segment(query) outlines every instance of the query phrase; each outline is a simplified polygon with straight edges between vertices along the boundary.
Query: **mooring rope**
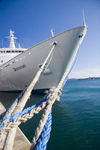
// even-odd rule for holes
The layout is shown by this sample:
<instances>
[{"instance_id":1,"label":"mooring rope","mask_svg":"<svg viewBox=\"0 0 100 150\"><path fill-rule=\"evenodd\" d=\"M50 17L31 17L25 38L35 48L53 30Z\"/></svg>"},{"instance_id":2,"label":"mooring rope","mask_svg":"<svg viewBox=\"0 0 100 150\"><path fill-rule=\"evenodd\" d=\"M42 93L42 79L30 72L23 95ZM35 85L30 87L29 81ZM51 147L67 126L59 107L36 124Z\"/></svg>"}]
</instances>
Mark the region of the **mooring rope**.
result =
<instances>
[{"instance_id":1,"label":"mooring rope","mask_svg":"<svg viewBox=\"0 0 100 150\"><path fill-rule=\"evenodd\" d=\"M23 122L25 122L29 119L33 117L34 114L38 114L46 105L48 98L49 100L50 95L50 93L47 97L38 103L21 111L22 112L19 112L13 115L7 120L6 125L2 122L0 126L0 131L2 132L4 130L8 131L9 130L11 129L9 128L16 126L16 124L19 125Z\"/></svg>"},{"instance_id":2,"label":"mooring rope","mask_svg":"<svg viewBox=\"0 0 100 150\"><path fill-rule=\"evenodd\" d=\"M38 126L36 130L35 131L35 136L33 137L32 146L34 148L37 142L37 141L39 138L43 129L45 124L46 124L46 119L47 121L48 116L53 104L57 98L58 97L58 93L56 88L53 93L49 99L48 102L48 104L45 109L40 121Z\"/></svg>"},{"instance_id":3,"label":"mooring rope","mask_svg":"<svg viewBox=\"0 0 100 150\"><path fill-rule=\"evenodd\" d=\"M50 110L48 117L48 118L45 125L39 138L37 141L36 146L35 144L34 150L46 150L47 144L49 140L50 136L51 129L52 119L52 110ZM31 150L33 150L32 147Z\"/></svg>"},{"instance_id":4,"label":"mooring rope","mask_svg":"<svg viewBox=\"0 0 100 150\"><path fill-rule=\"evenodd\" d=\"M50 111L55 100L58 96L58 94L56 90L52 91L53 93L48 95L45 99L34 105L12 116L10 118L6 127L3 128L2 131L4 130L7 131L15 127L16 126L17 126L23 122L25 122L31 118L32 118L34 114L39 113L45 106L46 108L45 107L44 112L40 121L39 125L36 130L35 135L33 139L32 146L31 148L33 148L36 144L40 136L45 125Z\"/></svg>"},{"instance_id":5,"label":"mooring rope","mask_svg":"<svg viewBox=\"0 0 100 150\"><path fill-rule=\"evenodd\" d=\"M54 97L52 94L49 94L47 97L38 103L21 111L13 115L7 120L6 124L5 125L2 121L0 128L0 133L1 135L4 130L8 131L13 127L14 129L14 126L19 125L23 122L25 122L33 117L34 114L38 114L42 109L43 111L43 109L46 105L50 103ZM56 98L59 96L57 95L55 98ZM60 95L60 92L59 93Z\"/></svg>"},{"instance_id":6,"label":"mooring rope","mask_svg":"<svg viewBox=\"0 0 100 150\"><path fill-rule=\"evenodd\" d=\"M6 125L14 110L18 102L23 95L24 94L24 90L18 97L18 98L15 99L15 100L8 110L4 115L3 118L1 118L2 121L0 125L0 132L2 130L5 125L6 127Z\"/></svg>"},{"instance_id":7,"label":"mooring rope","mask_svg":"<svg viewBox=\"0 0 100 150\"><path fill-rule=\"evenodd\" d=\"M38 80L46 64L46 63L50 56L56 44L55 41L53 45L53 46L49 54L43 64L39 71L37 73L35 77L29 86L23 94L23 95L20 99L19 104L17 99L14 106L13 104L6 114L3 120L4 121L1 125L1 134L3 130L4 131L10 131L10 129L14 129L15 128L20 124L23 122L25 122L29 119L33 117L33 115L38 113L43 109L44 109L44 113L42 115L41 119L37 128L34 135L31 147L31 150L46 150L47 143L49 139L50 135L51 127L51 121L50 117L51 113L50 111L52 108L52 106L57 98L58 101L59 97L58 95L60 94L59 90L61 87L63 82L64 82L67 72L67 69L65 72L60 82L59 83L57 88L52 90L52 91L48 97L44 100L41 102L26 109L22 110L31 94L31 92L34 86ZM13 138L12 144L11 141L11 136L9 133L8 136L6 143L5 144L4 150L12 150L14 140ZM10 144L9 146L9 141L8 139L10 139L11 146ZM15 130L14 133L15 135ZM12 115L13 114L15 115ZM14 135L13 137L14 138Z\"/></svg>"},{"instance_id":8,"label":"mooring rope","mask_svg":"<svg viewBox=\"0 0 100 150\"><path fill-rule=\"evenodd\" d=\"M23 109L25 105L31 94L31 92L33 88L39 79L42 72L46 65L46 64L50 57L56 45L56 42L54 42L50 51L43 64L39 70L36 74L34 78L28 87L25 91L23 95L20 99L20 100L17 104L15 108L14 106L11 112L13 112L13 114L17 113ZM14 142L14 137L12 140L12 136L13 134L13 138L16 132L16 129L17 125L16 123L15 130L14 129L7 134L9 134L7 140L6 138L6 143L4 149L5 150L9 150L7 149L12 150L12 148L13 144L11 144L11 147L9 143L15 143ZM9 117L8 117L5 122L4 125L6 128L6 123ZM2 131L1 134L2 136Z\"/></svg>"}]
</instances>

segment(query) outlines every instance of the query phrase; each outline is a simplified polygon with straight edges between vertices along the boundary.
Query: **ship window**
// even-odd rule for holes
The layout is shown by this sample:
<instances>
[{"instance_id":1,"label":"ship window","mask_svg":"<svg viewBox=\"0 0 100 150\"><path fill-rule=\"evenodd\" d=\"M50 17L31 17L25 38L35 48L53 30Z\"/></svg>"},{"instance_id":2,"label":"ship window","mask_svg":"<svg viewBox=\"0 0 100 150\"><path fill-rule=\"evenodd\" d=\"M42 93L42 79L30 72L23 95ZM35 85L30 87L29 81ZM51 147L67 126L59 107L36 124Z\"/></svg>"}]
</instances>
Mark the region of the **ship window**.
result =
<instances>
[{"instance_id":1,"label":"ship window","mask_svg":"<svg viewBox=\"0 0 100 150\"><path fill-rule=\"evenodd\" d=\"M20 50L18 51L13 51L15 50L9 51L11 50L7 51L9 50L5 51L0 51L2 53L19 53L24 52Z\"/></svg>"}]
</instances>

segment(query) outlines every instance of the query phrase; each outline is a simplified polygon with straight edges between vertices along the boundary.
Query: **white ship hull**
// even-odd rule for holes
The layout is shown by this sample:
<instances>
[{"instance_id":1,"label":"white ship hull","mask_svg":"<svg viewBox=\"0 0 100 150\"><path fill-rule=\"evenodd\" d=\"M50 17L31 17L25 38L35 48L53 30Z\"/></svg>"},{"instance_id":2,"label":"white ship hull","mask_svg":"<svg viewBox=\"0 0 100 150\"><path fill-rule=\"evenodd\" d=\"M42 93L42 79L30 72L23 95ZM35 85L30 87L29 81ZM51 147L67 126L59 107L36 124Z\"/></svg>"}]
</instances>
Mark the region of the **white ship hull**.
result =
<instances>
[{"instance_id":1,"label":"white ship hull","mask_svg":"<svg viewBox=\"0 0 100 150\"><path fill-rule=\"evenodd\" d=\"M35 90L43 90L48 89L52 87L56 87L60 81L64 73L66 72L66 76L67 76L73 62L77 53L79 46L81 43L87 31L87 27L85 26L81 26L83 27L78 27L64 32L60 34L29 49L15 57L0 67L0 91L19 91L25 89L29 84L35 75L39 68L41 64L43 64L44 61L52 47L52 43L56 41L58 43L57 44L53 52L52 57L50 61L50 63L48 67L42 74L34 89Z\"/></svg>"}]
</instances>

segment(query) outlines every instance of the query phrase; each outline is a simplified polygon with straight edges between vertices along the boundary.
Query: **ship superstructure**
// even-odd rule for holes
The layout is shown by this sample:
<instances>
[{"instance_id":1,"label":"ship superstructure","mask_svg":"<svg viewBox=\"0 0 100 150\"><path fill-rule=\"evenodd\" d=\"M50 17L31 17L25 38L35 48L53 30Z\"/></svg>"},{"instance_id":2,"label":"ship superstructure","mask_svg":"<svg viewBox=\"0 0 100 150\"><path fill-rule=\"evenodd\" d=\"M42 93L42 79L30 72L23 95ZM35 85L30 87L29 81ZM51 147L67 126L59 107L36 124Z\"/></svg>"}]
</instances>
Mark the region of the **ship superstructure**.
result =
<instances>
[{"instance_id":1,"label":"ship superstructure","mask_svg":"<svg viewBox=\"0 0 100 150\"><path fill-rule=\"evenodd\" d=\"M18 47L19 48L15 47L15 40L18 38L14 37L14 33L11 29L10 31L10 35L6 38L10 39L10 43L8 48L0 48L0 67L2 65L11 59L18 55L28 49L25 48L21 48L20 44L19 43Z\"/></svg>"}]
</instances>

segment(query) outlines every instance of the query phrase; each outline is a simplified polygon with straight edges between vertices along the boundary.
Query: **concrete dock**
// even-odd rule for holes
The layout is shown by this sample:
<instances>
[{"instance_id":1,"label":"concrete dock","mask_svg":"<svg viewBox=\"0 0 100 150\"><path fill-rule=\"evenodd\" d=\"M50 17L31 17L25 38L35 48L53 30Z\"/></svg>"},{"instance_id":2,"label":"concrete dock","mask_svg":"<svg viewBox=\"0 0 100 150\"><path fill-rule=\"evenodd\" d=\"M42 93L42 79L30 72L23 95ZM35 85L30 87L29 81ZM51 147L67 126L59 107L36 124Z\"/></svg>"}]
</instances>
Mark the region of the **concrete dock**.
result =
<instances>
[{"instance_id":1,"label":"concrete dock","mask_svg":"<svg viewBox=\"0 0 100 150\"><path fill-rule=\"evenodd\" d=\"M17 130L14 142L13 149L14 150L29 150L31 145L31 144L27 138L18 126L17 129ZM5 141L7 137L7 133L6 131L3 135L2 140L0 142L0 150L3 150L5 143ZM2 103L0 101L0 115L2 115L6 110Z\"/></svg>"}]
</instances>

